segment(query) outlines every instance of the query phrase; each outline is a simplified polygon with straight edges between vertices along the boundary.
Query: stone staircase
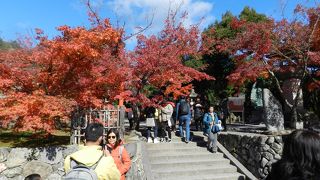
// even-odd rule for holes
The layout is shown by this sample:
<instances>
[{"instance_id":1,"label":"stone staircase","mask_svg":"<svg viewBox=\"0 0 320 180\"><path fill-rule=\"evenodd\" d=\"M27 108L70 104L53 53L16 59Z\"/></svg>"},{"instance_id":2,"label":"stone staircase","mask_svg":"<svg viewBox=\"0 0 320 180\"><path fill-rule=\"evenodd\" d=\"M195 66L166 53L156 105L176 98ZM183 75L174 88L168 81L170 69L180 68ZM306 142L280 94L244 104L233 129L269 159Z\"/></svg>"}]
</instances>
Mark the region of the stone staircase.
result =
<instances>
[{"instance_id":1,"label":"stone staircase","mask_svg":"<svg viewBox=\"0 0 320 180\"><path fill-rule=\"evenodd\" d=\"M225 158L221 152L213 153L207 151L202 135L193 135L192 142L187 144L181 141L180 137L173 136L172 142L168 143L160 143L156 144L150 143L146 143L146 150L148 157L151 171L154 179L157 180L236 180L245 179L245 176L242 174L237 172L237 168L231 164L229 159Z\"/></svg>"}]
</instances>

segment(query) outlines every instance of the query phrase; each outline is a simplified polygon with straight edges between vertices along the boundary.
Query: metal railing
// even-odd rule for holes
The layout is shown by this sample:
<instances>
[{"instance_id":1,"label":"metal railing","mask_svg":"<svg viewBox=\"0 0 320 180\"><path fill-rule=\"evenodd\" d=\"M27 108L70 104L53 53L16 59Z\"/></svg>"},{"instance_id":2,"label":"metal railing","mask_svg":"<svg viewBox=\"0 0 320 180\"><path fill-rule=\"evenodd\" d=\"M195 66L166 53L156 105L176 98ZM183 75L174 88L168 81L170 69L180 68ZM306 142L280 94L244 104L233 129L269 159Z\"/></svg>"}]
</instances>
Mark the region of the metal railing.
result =
<instances>
[{"instance_id":1,"label":"metal railing","mask_svg":"<svg viewBox=\"0 0 320 180\"><path fill-rule=\"evenodd\" d=\"M118 130L120 134L120 138L123 138L124 132L124 109L117 107L105 107L101 109L92 109L79 111L74 113L74 116L72 126L72 132L70 140L72 145L73 144L81 144L82 140L84 137L84 131L89 123L96 122L100 123L104 125L104 135L105 137L109 129L113 129L113 128Z\"/></svg>"}]
</instances>

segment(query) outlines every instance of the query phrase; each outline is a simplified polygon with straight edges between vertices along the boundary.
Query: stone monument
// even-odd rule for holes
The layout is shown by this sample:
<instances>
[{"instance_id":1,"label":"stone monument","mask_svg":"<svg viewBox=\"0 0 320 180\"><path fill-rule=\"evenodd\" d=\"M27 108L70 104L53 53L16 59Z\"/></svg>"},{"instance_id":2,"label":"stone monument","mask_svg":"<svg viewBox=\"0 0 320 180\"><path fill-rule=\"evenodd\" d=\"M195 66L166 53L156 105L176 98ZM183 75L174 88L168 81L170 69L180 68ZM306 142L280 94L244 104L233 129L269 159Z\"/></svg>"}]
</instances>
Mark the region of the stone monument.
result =
<instances>
[{"instance_id":1,"label":"stone monument","mask_svg":"<svg viewBox=\"0 0 320 180\"><path fill-rule=\"evenodd\" d=\"M273 95L269 89L264 88L263 91L263 101L264 111L263 109L264 114L264 118L265 124L268 130L269 131L273 132L280 131L284 130L284 118L282 109L282 105L280 103Z\"/></svg>"}]
</instances>

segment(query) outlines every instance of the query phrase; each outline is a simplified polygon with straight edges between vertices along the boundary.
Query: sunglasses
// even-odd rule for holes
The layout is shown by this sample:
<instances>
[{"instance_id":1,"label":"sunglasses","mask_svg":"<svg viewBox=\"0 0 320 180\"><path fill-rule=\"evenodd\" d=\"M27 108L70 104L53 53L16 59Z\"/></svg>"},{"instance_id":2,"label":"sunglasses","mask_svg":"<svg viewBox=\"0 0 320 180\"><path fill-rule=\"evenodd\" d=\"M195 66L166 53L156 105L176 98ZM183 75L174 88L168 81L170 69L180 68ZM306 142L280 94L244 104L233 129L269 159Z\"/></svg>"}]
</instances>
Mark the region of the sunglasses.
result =
<instances>
[{"instance_id":1,"label":"sunglasses","mask_svg":"<svg viewBox=\"0 0 320 180\"><path fill-rule=\"evenodd\" d=\"M112 139L110 138L114 139L117 137L115 136L108 136L108 139Z\"/></svg>"}]
</instances>

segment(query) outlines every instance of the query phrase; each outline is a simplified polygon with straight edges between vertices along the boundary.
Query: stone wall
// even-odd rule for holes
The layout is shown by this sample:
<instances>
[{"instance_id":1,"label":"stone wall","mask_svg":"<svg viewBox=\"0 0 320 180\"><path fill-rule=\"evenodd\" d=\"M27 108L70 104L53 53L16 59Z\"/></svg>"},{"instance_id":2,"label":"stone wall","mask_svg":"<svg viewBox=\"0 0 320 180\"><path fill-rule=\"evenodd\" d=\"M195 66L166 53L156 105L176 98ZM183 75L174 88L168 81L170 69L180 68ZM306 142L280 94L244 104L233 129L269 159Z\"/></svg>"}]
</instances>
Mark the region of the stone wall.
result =
<instances>
[{"instance_id":1,"label":"stone wall","mask_svg":"<svg viewBox=\"0 0 320 180\"><path fill-rule=\"evenodd\" d=\"M283 145L282 136L271 136L255 134L234 132L230 132L228 133L221 133L218 137L218 141L234 156L250 171L257 177L261 179L267 176L271 169L271 164L275 162L281 158Z\"/></svg>"},{"instance_id":2,"label":"stone wall","mask_svg":"<svg viewBox=\"0 0 320 180\"><path fill-rule=\"evenodd\" d=\"M26 148L0 148L0 180L23 180L26 176L30 174L37 173L41 175L43 179L52 180L60 180L65 173L63 167L64 158L68 155L74 152L78 149L77 146L69 146L65 147L56 147L34 148L30 149ZM141 146L139 142L137 143L133 143L126 145L126 147L131 156L132 162L131 170L127 174L128 180L137 179L144 179L144 172L142 164L141 156Z\"/></svg>"}]
</instances>

